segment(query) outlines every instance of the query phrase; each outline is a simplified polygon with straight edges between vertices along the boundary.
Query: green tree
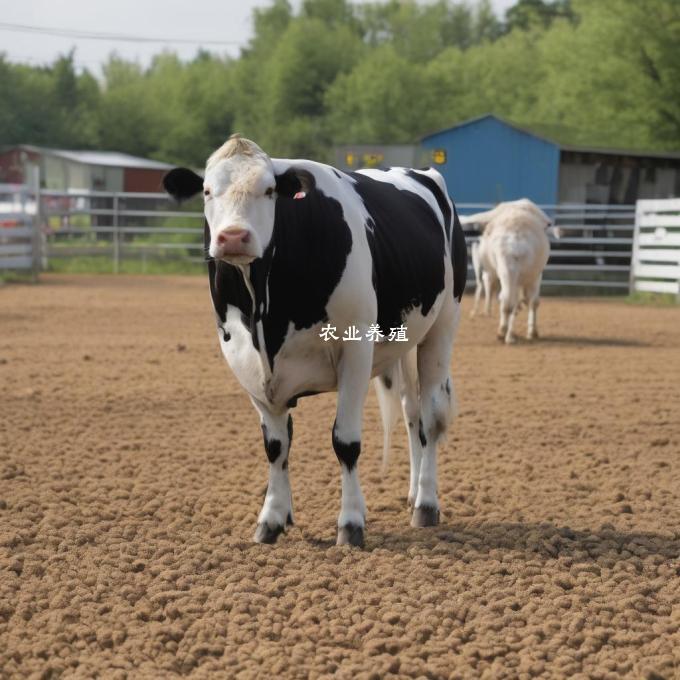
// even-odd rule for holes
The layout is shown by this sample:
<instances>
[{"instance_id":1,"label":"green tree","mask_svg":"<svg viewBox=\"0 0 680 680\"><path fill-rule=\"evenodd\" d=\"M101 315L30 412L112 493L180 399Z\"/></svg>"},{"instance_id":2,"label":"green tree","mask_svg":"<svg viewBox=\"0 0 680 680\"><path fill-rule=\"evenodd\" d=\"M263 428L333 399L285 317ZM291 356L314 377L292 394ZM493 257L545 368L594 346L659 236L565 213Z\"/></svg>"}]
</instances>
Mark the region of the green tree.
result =
<instances>
[{"instance_id":1,"label":"green tree","mask_svg":"<svg viewBox=\"0 0 680 680\"><path fill-rule=\"evenodd\" d=\"M435 106L437 94L432 86L425 67L401 56L390 44L373 50L351 73L339 77L331 87L326 96L329 129L334 143L360 143L410 143L421 134L431 128L435 113Z\"/></svg>"},{"instance_id":2,"label":"green tree","mask_svg":"<svg viewBox=\"0 0 680 680\"><path fill-rule=\"evenodd\" d=\"M575 19L570 0L555 0L551 2L544 0L518 0L518 2L507 10L505 16L506 30L510 31L516 29L527 30L538 27L547 28L555 20L561 18Z\"/></svg>"},{"instance_id":3,"label":"green tree","mask_svg":"<svg viewBox=\"0 0 680 680\"><path fill-rule=\"evenodd\" d=\"M555 23L542 39L542 59L547 75L536 107L535 120L549 121L580 131L582 137L601 144L620 147L680 148L680 8L671 0L651 0L643 5L633 0L611 0L606 7L591 0L574 0L574 10L579 18L577 26L564 21Z\"/></svg>"}]
</instances>

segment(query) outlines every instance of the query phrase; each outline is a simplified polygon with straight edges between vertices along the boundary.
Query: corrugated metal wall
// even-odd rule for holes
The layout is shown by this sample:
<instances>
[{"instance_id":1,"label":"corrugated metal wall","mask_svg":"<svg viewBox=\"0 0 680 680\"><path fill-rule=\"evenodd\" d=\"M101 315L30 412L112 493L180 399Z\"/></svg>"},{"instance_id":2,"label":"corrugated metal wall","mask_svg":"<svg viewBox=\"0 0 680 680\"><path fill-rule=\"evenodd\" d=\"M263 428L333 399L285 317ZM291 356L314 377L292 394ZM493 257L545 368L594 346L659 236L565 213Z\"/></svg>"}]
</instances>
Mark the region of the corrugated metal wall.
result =
<instances>
[{"instance_id":1,"label":"corrugated metal wall","mask_svg":"<svg viewBox=\"0 0 680 680\"><path fill-rule=\"evenodd\" d=\"M540 204L557 204L560 151L557 146L509 126L492 117L486 117L458 127L433 134L423 139L422 143L424 147L433 151L442 150L446 153L445 163L433 164L445 177L452 199L467 203L490 203L527 197Z\"/></svg>"}]
</instances>

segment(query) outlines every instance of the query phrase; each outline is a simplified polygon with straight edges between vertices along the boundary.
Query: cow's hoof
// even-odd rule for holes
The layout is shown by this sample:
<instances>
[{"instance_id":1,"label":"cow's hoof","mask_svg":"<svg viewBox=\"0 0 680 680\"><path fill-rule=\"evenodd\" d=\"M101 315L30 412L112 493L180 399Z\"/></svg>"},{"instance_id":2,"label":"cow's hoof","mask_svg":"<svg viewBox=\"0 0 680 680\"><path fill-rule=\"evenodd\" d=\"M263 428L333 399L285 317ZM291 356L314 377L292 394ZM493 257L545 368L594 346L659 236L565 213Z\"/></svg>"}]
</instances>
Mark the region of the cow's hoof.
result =
<instances>
[{"instance_id":1,"label":"cow's hoof","mask_svg":"<svg viewBox=\"0 0 680 680\"><path fill-rule=\"evenodd\" d=\"M539 338L538 330L534 329L527 333L527 339L530 340L535 340Z\"/></svg>"},{"instance_id":2,"label":"cow's hoof","mask_svg":"<svg viewBox=\"0 0 680 680\"><path fill-rule=\"evenodd\" d=\"M426 505L415 508L412 517L411 525L416 528L420 528L439 525L439 509L433 506L428 506Z\"/></svg>"},{"instance_id":3,"label":"cow's hoof","mask_svg":"<svg viewBox=\"0 0 680 680\"><path fill-rule=\"evenodd\" d=\"M516 344L517 341L515 337L511 335L505 338L505 344L508 345Z\"/></svg>"},{"instance_id":4,"label":"cow's hoof","mask_svg":"<svg viewBox=\"0 0 680 680\"><path fill-rule=\"evenodd\" d=\"M504 341L506 337L506 332L502 331L498 331L496 335L497 339L500 341Z\"/></svg>"},{"instance_id":5,"label":"cow's hoof","mask_svg":"<svg viewBox=\"0 0 680 680\"><path fill-rule=\"evenodd\" d=\"M257 543L271 544L275 544L280 534L284 532L284 526L277 526L271 527L265 522L261 523L258 523L254 537L254 541Z\"/></svg>"},{"instance_id":6,"label":"cow's hoof","mask_svg":"<svg viewBox=\"0 0 680 680\"><path fill-rule=\"evenodd\" d=\"M294 521L291 513L289 512L287 516L286 523L287 526L294 526Z\"/></svg>"},{"instance_id":7,"label":"cow's hoof","mask_svg":"<svg viewBox=\"0 0 680 680\"><path fill-rule=\"evenodd\" d=\"M348 524L338 528L338 531L336 545L350 545L360 547L364 547L364 529L360 526L352 524Z\"/></svg>"}]
</instances>

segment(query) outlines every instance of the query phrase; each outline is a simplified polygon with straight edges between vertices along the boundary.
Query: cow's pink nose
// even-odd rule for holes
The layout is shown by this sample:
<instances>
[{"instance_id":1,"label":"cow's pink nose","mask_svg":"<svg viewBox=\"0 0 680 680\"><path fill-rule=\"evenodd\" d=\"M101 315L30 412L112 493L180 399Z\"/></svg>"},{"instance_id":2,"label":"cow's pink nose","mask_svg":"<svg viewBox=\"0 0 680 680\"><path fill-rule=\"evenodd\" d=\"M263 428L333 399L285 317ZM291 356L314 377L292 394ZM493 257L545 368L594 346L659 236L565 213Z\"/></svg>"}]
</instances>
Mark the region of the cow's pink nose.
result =
<instances>
[{"instance_id":1,"label":"cow's pink nose","mask_svg":"<svg viewBox=\"0 0 680 680\"><path fill-rule=\"evenodd\" d=\"M223 246L229 244L231 245L237 243L247 243L249 240L249 232L245 229L229 229L219 233L216 240L218 245Z\"/></svg>"}]
</instances>

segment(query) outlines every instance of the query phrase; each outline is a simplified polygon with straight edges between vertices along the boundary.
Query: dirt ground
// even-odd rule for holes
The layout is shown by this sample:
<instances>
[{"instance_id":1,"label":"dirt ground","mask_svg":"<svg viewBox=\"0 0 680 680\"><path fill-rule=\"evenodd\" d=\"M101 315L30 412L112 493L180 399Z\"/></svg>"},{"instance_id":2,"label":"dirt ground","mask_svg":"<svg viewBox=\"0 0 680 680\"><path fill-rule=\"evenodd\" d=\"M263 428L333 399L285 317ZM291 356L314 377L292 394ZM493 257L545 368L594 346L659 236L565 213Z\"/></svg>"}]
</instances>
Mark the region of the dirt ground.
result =
<instances>
[{"instance_id":1,"label":"dirt ground","mask_svg":"<svg viewBox=\"0 0 680 680\"><path fill-rule=\"evenodd\" d=\"M204 278L45 276L41 285L8 285L0 289L0 672L2 678L74 677L375 678L679 678L680 668L680 309L630 306L618 301L545 299L538 315L542 341L507 347L495 341L495 321L467 318L471 300L467 298L453 365L461 412L440 455L441 526L430 529L410 529L407 507L408 459L406 436L400 425L387 477L380 474L381 433L375 395L369 395L360 468L368 509L366 549L333 546L340 491L339 467L331 447L334 395L304 399L293 413L295 432L290 464L297 524L274 547L251 544L268 468L255 412L220 356Z\"/></svg>"}]
</instances>

